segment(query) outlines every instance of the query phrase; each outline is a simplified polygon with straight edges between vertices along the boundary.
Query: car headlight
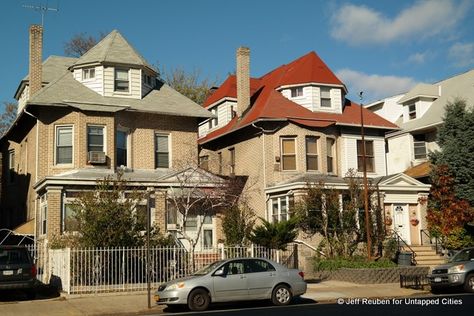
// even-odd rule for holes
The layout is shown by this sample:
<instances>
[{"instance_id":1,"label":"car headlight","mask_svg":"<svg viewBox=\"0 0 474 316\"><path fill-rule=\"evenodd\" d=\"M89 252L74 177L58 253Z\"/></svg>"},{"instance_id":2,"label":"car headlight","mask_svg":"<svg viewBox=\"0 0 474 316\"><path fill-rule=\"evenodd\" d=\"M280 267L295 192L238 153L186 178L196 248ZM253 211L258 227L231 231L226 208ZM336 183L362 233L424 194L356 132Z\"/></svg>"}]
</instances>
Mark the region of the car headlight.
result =
<instances>
[{"instance_id":1,"label":"car headlight","mask_svg":"<svg viewBox=\"0 0 474 316\"><path fill-rule=\"evenodd\" d=\"M448 271L448 273L455 273L464 272L464 266L462 263L461 265L457 265L449 268Z\"/></svg>"},{"instance_id":2,"label":"car headlight","mask_svg":"<svg viewBox=\"0 0 474 316\"><path fill-rule=\"evenodd\" d=\"M174 290L182 288L184 288L185 284L184 282L178 282L180 283L175 283L170 285L170 286L167 287L168 290Z\"/></svg>"}]
</instances>

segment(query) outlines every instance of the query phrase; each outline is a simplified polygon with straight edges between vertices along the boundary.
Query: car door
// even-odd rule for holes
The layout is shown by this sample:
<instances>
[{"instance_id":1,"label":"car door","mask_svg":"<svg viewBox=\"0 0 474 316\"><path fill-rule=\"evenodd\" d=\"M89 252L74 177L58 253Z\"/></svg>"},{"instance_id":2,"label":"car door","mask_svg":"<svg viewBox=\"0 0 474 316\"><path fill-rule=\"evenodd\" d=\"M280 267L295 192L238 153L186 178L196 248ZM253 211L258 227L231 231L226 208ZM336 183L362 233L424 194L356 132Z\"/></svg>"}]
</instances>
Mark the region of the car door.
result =
<instances>
[{"instance_id":1,"label":"car door","mask_svg":"<svg viewBox=\"0 0 474 316\"><path fill-rule=\"evenodd\" d=\"M247 283L249 295L249 299L263 299L270 298L273 287L274 287L277 274L277 272L275 268L272 264L265 260L259 259L246 259L246 267Z\"/></svg>"},{"instance_id":2,"label":"car door","mask_svg":"<svg viewBox=\"0 0 474 316\"><path fill-rule=\"evenodd\" d=\"M233 260L223 265L222 269L225 271L222 275L213 275L214 294L213 301L225 301L246 300L248 299L248 295L247 278L244 272L244 264L243 260Z\"/></svg>"}]
</instances>

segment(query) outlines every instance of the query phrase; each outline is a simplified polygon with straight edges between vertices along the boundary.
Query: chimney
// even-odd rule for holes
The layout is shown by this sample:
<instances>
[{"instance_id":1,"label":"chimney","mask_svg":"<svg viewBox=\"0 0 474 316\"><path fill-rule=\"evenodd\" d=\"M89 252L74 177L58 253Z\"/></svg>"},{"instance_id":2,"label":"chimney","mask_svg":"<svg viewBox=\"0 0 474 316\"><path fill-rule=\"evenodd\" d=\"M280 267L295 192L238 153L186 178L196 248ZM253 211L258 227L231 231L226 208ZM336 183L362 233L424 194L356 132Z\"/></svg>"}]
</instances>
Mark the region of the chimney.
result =
<instances>
[{"instance_id":1,"label":"chimney","mask_svg":"<svg viewBox=\"0 0 474 316\"><path fill-rule=\"evenodd\" d=\"M29 53L29 99L42 88L42 52L43 30L41 25L31 25L29 31L30 38Z\"/></svg>"},{"instance_id":2,"label":"chimney","mask_svg":"<svg viewBox=\"0 0 474 316\"><path fill-rule=\"evenodd\" d=\"M247 109L250 104L250 49L246 47L239 47L236 54L237 64L236 74L237 94L237 115L240 119L245 110Z\"/></svg>"}]
</instances>

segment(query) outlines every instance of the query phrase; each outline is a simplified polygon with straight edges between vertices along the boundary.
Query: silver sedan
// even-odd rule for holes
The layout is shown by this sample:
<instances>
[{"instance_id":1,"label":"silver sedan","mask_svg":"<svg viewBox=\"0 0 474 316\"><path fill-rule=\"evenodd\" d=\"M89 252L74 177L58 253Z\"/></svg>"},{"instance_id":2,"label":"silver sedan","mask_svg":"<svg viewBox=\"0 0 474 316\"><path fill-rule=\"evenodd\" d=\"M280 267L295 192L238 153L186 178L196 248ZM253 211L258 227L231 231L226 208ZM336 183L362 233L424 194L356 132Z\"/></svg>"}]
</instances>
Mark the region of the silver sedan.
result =
<instances>
[{"instance_id":1,"label":"silver sedan","mask_svg":"<svg viewBox=\"0 0 474 316\"><path fill-rule=\"evenodd\" d=\"M305 294L307 287L303 273L295 269L290 269L270 260L262 258L236 258L214 262L190 276L174 280L160 285L155 294L155 301L159 304L165 304L171 307L187 305L189 309L198 311L206 310L211 302L222 302L269 299L276 305L286 305L290 303L293 297Z\"/></svg>"}]
</instances>

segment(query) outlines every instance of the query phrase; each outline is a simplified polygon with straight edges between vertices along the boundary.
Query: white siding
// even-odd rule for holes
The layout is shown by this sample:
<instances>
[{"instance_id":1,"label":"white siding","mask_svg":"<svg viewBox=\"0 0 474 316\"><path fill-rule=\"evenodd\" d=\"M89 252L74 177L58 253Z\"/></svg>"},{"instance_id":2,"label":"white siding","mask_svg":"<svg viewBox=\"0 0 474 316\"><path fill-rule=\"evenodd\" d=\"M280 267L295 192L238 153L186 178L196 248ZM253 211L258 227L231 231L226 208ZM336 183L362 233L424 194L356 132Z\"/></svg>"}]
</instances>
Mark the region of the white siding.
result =
<instances>
[{"instance_id":1,"label":"white siding","mask_svg":"<svg viewBox=\"0 0 474 316\"><path fill-rule=\"evenodd\" d=\"M142 88L141 85L141 69L130 69L129 76L129 92L115 92L114 89L115 71L114 67L105 67L103 76L104 80L104 96L108 96L128 98L132 98L141 99Z\"/></svg>"},{"instance_id":2,"label":"white siding","mask_svg":"<svg viewBox=\"0 0 474 316\"><path fill-rule=\"evenodd\" d=\"M411 166L411 162L413 155L413 140L411 134L407 133L405 134L387 139L389 149L387 154L388 174L400 173L404 171Z\"/></svg>"},{"instance_id":3,"label":"white siding","mask_svg":"<svg viewBox=\"0 0 474 316\"><path fill-rule=\"evenodd\" d=\"M143 97L147 94L153 89L156 84L156 78L152 75L150 73L146 73L142 71L141 70L142 75L141 75L142 97ZM151 86L145 83L144 76L147 75L152 77Z\"/></svg>"},{"instance_id":4,"label":"white siding","mask_svg":"<svg viewBox=\"0 0 474 316\"><path fill-rule=\"evenodd\" d=\"M421 98L417 103L416 105L417 117L421 117L427 112L431 105L432 105L433 101L432 99Z\"/></svg>"},{"instance_id":5,"label":"white siding","mask_svg":"<svg viewBox=\"0 0 474 316\"><path fill-rule=\"evenodd\" d=\"M105 94L104 93L103 80L104 71L104 67L102 66L96 66L98 67L94 67L95 71L95 76L93 79L83 80L82 75L83 68L77 69L75 69L73 73L74 79L75 79L90 89L101 95Z\"/></svg>"},{"instance_id":6,"label":"white siding","mask_svg":"<svg viewBox=\"0 0 474 316\"><path fill-rule=\"evenodd\" d=\"M342 113L343 97L341 88L332 87L330 90L331 102L331 108L321 107L321 87L316 86L312 85L308 85L303 87L303 96L295 97L291 98L291 88L286 88L281 91L282 95L288 99L306 108L311 111L316 112Z\"/></svg>"},{"instance_id":7,"label":"white siding","mask_svg":"<svg viewBox=\"0 0 474 316\"><path fill-rule=\"evenodd\" d=\"M341 171L343 176L351 169L357 170L357 140L361 140L361 136L349 135L346 134L341 136L342 144L341 152L342 156L341 163ZM373 141L374 147L374 172L367 173L368 177L377 177L386 175L385 152L385 142L383 137L376 137L368 136L364 139ZM362 172L358 174L362 177Z\"/></svg>"},{"instance_id":8,"label":"white siding","mask_svg":"<svg viewBox=\"0 0 474 316\"><path fill-rule=\"evenodd\" d=\"M18 101L18 105L17 114L21 112L21 111L24 107L29 98L29 85L25 85L25 87L20 96Z\"/></svg>"},{"instance_id":9,"label":"white siding","mask_svg":"<svg viewBox=\"0 0 474 316\"><path fill-rule=\"evenodd\" d=\"M208 134L209 128L209 120L207 120L203 122L198 126L198 137L203 137Z\"/></svg>"}]
</instances>

